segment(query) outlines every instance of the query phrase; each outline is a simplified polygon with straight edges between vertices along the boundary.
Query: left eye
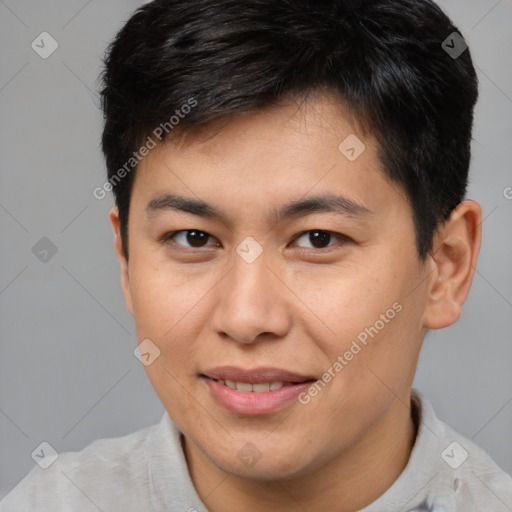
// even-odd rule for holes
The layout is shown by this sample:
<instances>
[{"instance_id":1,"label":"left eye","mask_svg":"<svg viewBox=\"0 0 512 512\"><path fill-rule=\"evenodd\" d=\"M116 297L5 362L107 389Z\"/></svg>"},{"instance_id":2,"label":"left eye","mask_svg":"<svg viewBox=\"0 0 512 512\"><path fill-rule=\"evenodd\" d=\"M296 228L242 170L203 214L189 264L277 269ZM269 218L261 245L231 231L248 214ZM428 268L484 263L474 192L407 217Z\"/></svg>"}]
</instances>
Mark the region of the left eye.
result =
<instances>
[{"instance_id":1,"label":"left eye","mask_svg":"<svg viewBox=\"0 0 512 512\"><path fill-rule=\"evenodd\" d=\"M306 243L311 244L305 248L321 249L326 248L336 244L330 242L338 240L340 240L343 242L350 240L346 236L328 231L320 230L310 230L299 235L295 240L295 242L302 240Z\"/></svg>"},{"instance_id":2,"label":"left eye","mask_svg":"<svg viewBox=\"0 0 512 512\"><path fill-rule=\"evenodd\" d=\"M165 236L164 241L172 240L178 245L195 248L205 247L209 238L214 238L207 233L203 231L197 230L183 230L181 231L177 231ZM208 244L211 245L218 245L218 243Z\"/></svg>"}]
</instances>

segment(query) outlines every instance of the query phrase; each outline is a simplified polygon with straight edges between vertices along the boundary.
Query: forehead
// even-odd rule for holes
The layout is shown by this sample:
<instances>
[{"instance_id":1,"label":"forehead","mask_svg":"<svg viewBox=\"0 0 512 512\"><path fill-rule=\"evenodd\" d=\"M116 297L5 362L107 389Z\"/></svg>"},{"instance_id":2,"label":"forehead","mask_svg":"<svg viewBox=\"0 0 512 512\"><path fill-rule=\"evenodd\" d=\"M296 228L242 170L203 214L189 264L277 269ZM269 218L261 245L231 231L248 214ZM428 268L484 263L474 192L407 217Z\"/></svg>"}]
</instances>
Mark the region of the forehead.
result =
<instances>
[{"instance_id":1,"label":"forehead","mask_svg":"<svg viewBox=\"0 0 512 512\"><path fill-rule=\"evenodd\" d=\"M214 154L217 150L224 154L226 144L233 145L249 139L253 142L255 147L264 143L272 151L276 146L283 157L291 158L290 152L285 151L288 143L298 142L306 150L311 151L316 145L316 149L325 149L333 140L324 139L327 133L337 139L352 133L371 145L375 143L374 137L364 129L364 123L358 119L353 110L331 92L310 91L305 99L287 96L274 104L259 110L218 118L207 124L190 128L181 133L178 126L177 137L170 137L166 147L172 151L181 152L192 151L197 154ZM290 147L294 152L301 149L295 145Z\"/></svg>"},{"instance_id":2,"label":"forehead","mask_svg":"<svg viewBox=\"0 0 512 512\"><path fill-rule=\"evenodd\" d=\"M146 156L137 169L133 194L145 198L147 204L171 193L200 200L209 199L225 209L240 206L248 210L250 204L264 209L270 204L282 203L314 195L324 195L336 192L361 205L391 202L390 195L400 193L385 177L378 155L376 140L371 134L361 132L347 109L330 95L317 95L302 103L292 102L220 121L160 144Z\"/></svg>"}]
</instances>

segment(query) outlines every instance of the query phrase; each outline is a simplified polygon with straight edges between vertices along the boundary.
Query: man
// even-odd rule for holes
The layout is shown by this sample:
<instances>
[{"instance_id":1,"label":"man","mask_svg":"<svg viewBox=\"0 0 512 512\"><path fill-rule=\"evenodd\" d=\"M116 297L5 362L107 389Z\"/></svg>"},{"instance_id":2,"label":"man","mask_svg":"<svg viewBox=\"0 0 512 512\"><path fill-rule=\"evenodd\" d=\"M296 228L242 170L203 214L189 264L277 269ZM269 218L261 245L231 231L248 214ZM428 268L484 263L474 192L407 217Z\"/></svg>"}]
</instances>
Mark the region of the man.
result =
<instances>
[{"instance_id":1,"label":"man","mask_svg":"<svg viewBox=\"0 0 512 512\"><path fill-rule=\"evenodd\" d=\"M51 510L296 511L504 511L512 509L512 480L482 450L439 420L425 397L411 388L422 343L428 330L446 327L457 321L471 285L481 240L481 207L465 197L477 80L468 49L451 21L431 0L308 1L157 0L137 10L117 36L107 54L102 95L105 121L102 143L109 179L96 196L113 189L117 203L110 213L126 303L134 318L146 373L167 411L160 424L121 438L97 441L81 452L64 454L47 470L35 469L3 502L0 510Z\"/></svg>"}]
</instances>

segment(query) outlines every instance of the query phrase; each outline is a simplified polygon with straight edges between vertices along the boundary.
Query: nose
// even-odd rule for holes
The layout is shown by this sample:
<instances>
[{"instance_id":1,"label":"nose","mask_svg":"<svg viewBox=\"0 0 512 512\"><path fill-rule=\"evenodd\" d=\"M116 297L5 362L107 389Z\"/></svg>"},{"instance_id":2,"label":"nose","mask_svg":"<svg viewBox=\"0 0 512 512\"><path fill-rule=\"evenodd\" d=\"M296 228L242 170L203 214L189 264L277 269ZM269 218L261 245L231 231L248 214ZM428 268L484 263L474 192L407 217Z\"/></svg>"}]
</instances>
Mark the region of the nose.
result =
<instances>
[{"instance_id":1,"label":"nose","mask_svg":"<svg viewBox=\"0 0 512 512\"><path fill-rule=\"evenodd\" d=\"M222 286L216 287L216 306L211 321L212 329L220 336L234 340L240 343L249 344L264 339L282 338L289 330L291 325L291 317L286 298L286 287L274 274L267 264L266 260L261 256L250 264L245 261L237 255L232 269L222 281Z\"/></svg>"}]
</instances>

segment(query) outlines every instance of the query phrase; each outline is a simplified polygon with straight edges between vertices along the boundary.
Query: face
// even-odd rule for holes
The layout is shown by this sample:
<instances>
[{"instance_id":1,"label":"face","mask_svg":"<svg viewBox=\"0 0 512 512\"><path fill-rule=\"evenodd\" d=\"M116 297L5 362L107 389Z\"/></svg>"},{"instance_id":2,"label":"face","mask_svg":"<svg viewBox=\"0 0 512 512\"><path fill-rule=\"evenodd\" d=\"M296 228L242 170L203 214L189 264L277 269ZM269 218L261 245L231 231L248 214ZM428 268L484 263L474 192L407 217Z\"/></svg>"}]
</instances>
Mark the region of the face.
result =
<instances>
[{"instance_id":1,"label":"face","mask_svg":"<svg viewBox=\"0 0 512 512\"><path fill-rule=\"evenodd\" d=\"M206 137L191 137L181 144L161 144L151 151L136 170L128 222L129 258L123 269L124 294L135 322L139 342L149 339L160 355L145 369L162 403L191 446L222 471L254 479L287 478L308 473L349 453L392 422L407 402L423 335L427 270L417 257L411 208L402 190L384 177L374 139L357 131L343 107L330 97L318 95L301 105L291 104L238 118Z\"/></svg>"}]
</instances>

